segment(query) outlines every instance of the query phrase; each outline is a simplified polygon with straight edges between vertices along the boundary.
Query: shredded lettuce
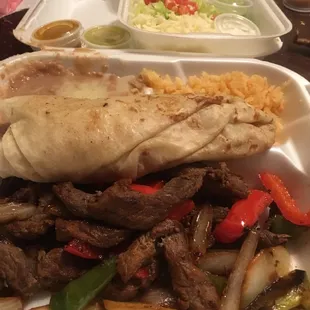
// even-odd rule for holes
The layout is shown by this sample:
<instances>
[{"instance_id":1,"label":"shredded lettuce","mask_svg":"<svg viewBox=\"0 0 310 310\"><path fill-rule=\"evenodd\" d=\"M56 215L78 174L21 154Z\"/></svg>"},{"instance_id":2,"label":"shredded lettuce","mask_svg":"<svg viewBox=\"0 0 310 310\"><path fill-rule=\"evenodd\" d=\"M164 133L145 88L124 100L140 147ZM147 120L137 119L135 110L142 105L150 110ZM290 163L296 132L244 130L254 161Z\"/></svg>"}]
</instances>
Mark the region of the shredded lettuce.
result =
<instances>
[{"instance_id":1,"label":"shredded lettuce","mask_svg":"<svg viewBox=\"0 0 310 310\"><path fill-rule=\"evenodd\" d=\"M206 2L205 0L192 0L198 4L198 12L200 13L204 13L209 15L209 16L217 13L215 6L207 3Z\"/></svg>"},{"instance_id":2,"label":"shredded lettuce","mask_svg":"<svg viewBox=\"0 0 310 310\"><path fill-rule=\"evenodd\" d=\"M151 4L157 13L161 14L167 19L168 19L171 12L170 10L166 8L166 7L162 1L158 1L160 2L153 3Z\"/></svg>"},{"instance_id":3,"label":"shredded lettuce","mask_svg":"<svg viewBox=\"0 0 310 310\"><path fill-rule=\"evenodd\" d=\"M150 3L149 5L145 5L144 0L131 0L131 5L129 9L129 17L128 22L133 26L137 28L153 32L178 33L208 32L215 32L214 22L210 17L215 12L213 7L205 3L204 0L193 0L197 2L199 9L194 15L178 15L166 8L162 0L155 3Z\"/></svg>"}]
</instances>

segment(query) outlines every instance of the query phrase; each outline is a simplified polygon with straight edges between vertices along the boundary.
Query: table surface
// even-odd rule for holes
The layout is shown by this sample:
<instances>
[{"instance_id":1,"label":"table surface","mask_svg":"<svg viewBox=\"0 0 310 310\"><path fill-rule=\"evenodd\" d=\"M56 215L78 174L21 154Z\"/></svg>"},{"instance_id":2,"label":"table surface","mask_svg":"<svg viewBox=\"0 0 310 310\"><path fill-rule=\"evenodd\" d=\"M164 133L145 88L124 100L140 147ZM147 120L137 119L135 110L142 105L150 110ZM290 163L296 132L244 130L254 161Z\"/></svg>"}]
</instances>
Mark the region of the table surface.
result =
<instances>
[{"instance_id":1,"label":"table surface","mask_svg":"<svg viewBox=\"0 0 310 310\"><path fill-rule=\"evenodd\" d=\"M278 52L265 58L265 60L284 66L298 73L310 81L310 47L301 46L294 44L294 39L298 31L300 37L310 39L310 14L306 14L294 12L287 9L282 5L282 0L275 0L293 24L293 30L288 34L282 38L284 44L282 49ZM25 9L0 19L0 60L4 59L13 55L32 51L31 48L23 44L15 39L12 32L26 12L27 10Z\"/></svg>"}]
</instances>

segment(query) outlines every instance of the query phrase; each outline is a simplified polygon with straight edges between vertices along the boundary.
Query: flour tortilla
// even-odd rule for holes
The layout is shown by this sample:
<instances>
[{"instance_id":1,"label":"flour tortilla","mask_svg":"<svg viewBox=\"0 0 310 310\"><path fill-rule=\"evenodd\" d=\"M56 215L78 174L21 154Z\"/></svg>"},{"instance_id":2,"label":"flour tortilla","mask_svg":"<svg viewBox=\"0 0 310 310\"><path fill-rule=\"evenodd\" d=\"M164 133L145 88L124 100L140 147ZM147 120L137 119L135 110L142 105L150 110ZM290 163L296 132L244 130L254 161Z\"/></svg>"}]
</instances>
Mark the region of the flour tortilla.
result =
<instances>
[{"instance_id":1,"label":"flour tortilla","mask_svg":"<svg viewBox=\"0 0 310 310\"><path fill-rule=\"evenodd\" d=\"M1 128L5 128L0 144L0 178L14 176L38 182L70 181L75 182L109 182L124 178L137 178L147 174L182 164L205 160L224 160L252 155L267 150L275 143L275 126L271 116L248 105L240 99L218 97L214 98L190 95L165 95L159 96L135 95L126 97L111 97L104 99L82 99L46 96L24 96L11 98L0 101L0 118Z\"/></svg>"}]
</instances>

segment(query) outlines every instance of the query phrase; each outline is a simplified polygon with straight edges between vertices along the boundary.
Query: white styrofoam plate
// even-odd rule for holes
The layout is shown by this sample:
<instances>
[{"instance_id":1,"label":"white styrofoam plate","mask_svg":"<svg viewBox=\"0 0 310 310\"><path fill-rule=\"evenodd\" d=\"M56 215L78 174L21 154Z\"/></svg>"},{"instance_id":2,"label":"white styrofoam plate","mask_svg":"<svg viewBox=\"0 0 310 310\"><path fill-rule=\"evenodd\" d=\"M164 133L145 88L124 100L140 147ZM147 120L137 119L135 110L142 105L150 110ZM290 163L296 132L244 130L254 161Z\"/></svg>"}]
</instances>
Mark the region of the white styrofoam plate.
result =
<instances>
[{"instance_id":1,"label":"white styrofoam plate","mask_svg":"<svg viewBox=\"0 0 310 310\"><path fill-rule=\"evenodd\" d=\"M188 75L200 74L202 70L212 74L219 74L234 71L241 71L247 74L258 74L266 77L271 84L280 85L285 82L291 81L285 91L287 102L283 115L284 127L278 142L272 149L264 153L249 158L236 160L229 162L229 166L245 177L250 184L254 185L258 182L257 175L261 171L266 170L279 175L287 185L292 194L303 209L309 209L310 199L308 195L310 183L310 163L308 150L310 146L310 142L306 133L310 132L310 83L299 75L283 67L266 62L250 59L218 58L189 57L157 54L158 55L146 55L121 51L92 51L84 52L73 50L65 51L45 51L15 56L0 63L0 88L8 87L8 80L14 71L34 60L48 61L55 60L68 67L73 67L76 59L81 60L86 59L90 71L102 71L102 63L108 62L108 72L123 76L131 74L137 75L143 68L152 69L162 74L169 74L173 76L178 76L185 80ZM309 234L307 233L287 246L291 254L291 262L293 267L303 269L310 273L310 262L309 258L310 252ZM42 293L31 300L26 306L25 310L48 303L49 293Z\"/></svg>"},{"instance_id":2,"label":"white styrofoam plate","mask_svg":"<svg viewBox=\"0 0 310 310\"><path fill-rule=\"evenodd\" d=\"M257 22L261 23L260 27L268 34L266 38L258 43L256 39L251 39L236 37L227 37L219 38L219 36L198 34L197 38L188 36L181 35L175 36L171 46L171 41L170 37L163 34L155 34L142 32L134 29L129 29L132 33L135 39L136 48L141 48L151 50L175 50L188 52L201 52L213 55L220 55L238 57L253 57L257 58L266 56L274 53L281 49L283 44L279 36L290 31L293 28L290 22L276 5L273 0L254 0L256 6L254 12L260 12L261 17L257 16ZM27 45L31 45L31 35L35 29L49 22L61 19L76 19L80 21L84 29L96 25L102 25L117 24L122 26L121 19L126 27L122 9L124 2L119 0L55 0L51 1L47 0L32 0L32 6L13 32L16 38ZM155 35L157 39L153 39Z\"/></svg>"}]
</instances>

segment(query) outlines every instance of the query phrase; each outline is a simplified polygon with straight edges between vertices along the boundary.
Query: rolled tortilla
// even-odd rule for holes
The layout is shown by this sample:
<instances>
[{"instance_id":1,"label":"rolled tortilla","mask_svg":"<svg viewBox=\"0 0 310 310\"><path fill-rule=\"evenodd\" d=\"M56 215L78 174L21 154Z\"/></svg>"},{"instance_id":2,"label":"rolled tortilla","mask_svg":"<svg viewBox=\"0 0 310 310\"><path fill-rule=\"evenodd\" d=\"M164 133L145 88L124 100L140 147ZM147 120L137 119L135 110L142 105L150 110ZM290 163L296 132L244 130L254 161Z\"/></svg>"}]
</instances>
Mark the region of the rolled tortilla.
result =
<instances>
[{"instance_id":1,"label":"rolled tortilla","mask_svg":"<svg viewBox=\"0 0 310 310\"><path fill-rule=\"evenodd\" d=\"M213 98L193 95L168 95L156 96L138 95L140 96L114 97L93 100L47 96L30 96L14 97L0 101L0 116L1 128L5 128L0 144L0 178L14 176L38 182L70 181L75 182L109 182L124 178L131 178L135 179L144 175L181 164L205 160L224 160L252 155L264 151L272 146L275 140L275 126L271 116L248 105L240 99L217 97Z\"/></svg>"}]
</instances>

